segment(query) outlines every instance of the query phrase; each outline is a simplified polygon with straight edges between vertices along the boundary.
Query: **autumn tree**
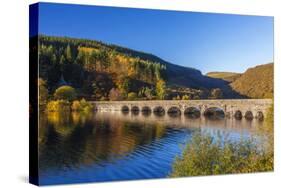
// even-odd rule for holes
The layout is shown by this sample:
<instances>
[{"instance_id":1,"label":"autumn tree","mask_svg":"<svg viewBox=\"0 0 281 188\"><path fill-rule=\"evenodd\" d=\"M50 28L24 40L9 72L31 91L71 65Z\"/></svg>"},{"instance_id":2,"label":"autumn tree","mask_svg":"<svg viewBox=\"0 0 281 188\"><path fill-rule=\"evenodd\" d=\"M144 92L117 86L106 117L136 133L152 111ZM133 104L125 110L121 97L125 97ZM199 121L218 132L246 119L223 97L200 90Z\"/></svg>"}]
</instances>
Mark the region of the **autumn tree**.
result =
<instances>
[{"instance_id":1,"label":"autumn tree","mask_svg":"<svg viewBox=\"0 0 281 188\"><path fill-rule=\"evenodd\" d=\"M101 50L98 55L99 60L101 69L101 71L106 71L106 70L110 65L109 58L107 52L105 50Z\"/></svg>"},{"instance_id":2,"label":"autumn tree","mask_svg":"<svg viewBox=\"0 0 281 188\"><path fill-rule=\"evenodd\" d=\"M164 80L160 79L159 79L156 84L156 92L158 99L164 100L163 99L165 98L166 92L166 84Z\"/></svg>"},{"instance_id":3,"label":"autumn tree","mask_svg":"<svg viewBox=\"0 0 281 188\"><path fill-rule=\"evenodd\" d=\"M128 96L127 99L130 100L136 100L137 98L137 94L134 92L130 92L129 94L128 92Z\"/></svg>"},{"instance_id":4,"label":"autumn tree","mask_svg":"<svg viewBox=\"0 0 281 188\"><path fill-rule=\"evenodd\" d=\"M76 92L74 88L70 86L62 86L57 89L56 90L54 94L55 99L58 99L70 101L74 100L76 97Z\"/></svg>"},{"instance_id":5,"label":"autumn tree","mask_svg":"<svg viewBox=\"0 0 281 188\"><path fill-rule=\"evenodd\" d=\"M145 87L144 91L144 95L147 99L151 100L152 99L154 95L153 88Z\"/></svg>"},{"instance_id":6,"label":"autumn tree","mask_svg":"<svg viewBox=\"0 0 281 188\"><path fill-rule=\"evenodd\" d=\"M153 88L145 87L143 87L139 90L138 95L140 98L144 97L149 100L153 99L155 93Z\"/></svg>"},{"instance_id":7,"label":"autumn tree","mask_svg":"<svg viewBox=\"0 0 281 188\"><path fill-rule=\"evenodd\" d=\"M72 54L71 49L69 44L68 44L65 51L66 59L68 62L72 62Z\"/></svg>"},{"instance_id":8,"label":"autumn tree","mask_svg":"<svg viewBox=\"0 0 281 188\"><path fill-rule=\"evenodd\" d=\"M182 100L189 100L191 98L187 95L183 95L182 98Z\"/></svg>"},{"instance_id":9,"label":"autumn tree","mask_svg":"<svg viewBox=\"0 0 281 188\"><path fill-rule=\"evenodd\" d=\"M117 78L117 79L116 83L117 87L122 94L127 96L128 93L130 89L130 78L126 76L122 75L119 75Z\"/></svg>"},{"instance_id":10,"label":"autumn tree","mask_svg":"<svg viewBox=\"0 0 281 188\"><path fill-rule=\"evenodd\" d=\"M97 65L98 57L96 52L92 51L89 56L89 60L87 65L88 69L88 70L93 71L93 70L97 70Z\"/></svg>"}]
</instances>

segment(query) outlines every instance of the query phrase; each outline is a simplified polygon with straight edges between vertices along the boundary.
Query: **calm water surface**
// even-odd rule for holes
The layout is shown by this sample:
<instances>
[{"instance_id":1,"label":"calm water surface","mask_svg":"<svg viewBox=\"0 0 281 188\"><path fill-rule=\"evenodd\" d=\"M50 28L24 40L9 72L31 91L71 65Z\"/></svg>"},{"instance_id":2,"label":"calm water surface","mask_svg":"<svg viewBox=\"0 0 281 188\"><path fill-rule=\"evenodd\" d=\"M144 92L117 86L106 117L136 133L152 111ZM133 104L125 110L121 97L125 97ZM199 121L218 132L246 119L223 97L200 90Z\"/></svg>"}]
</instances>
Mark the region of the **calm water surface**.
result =
<instances>
[{"instance_id":1,"label":"calm water surface","mask_svg":"<svg viewBox=\"0 0 281 188\"><path fill-rule=\"evenodd\" d=\"M39 165L40 185L92 182L157 178L163 178L168 176L172 169L172 165L176 157L181 154L185 144L189 142L193 134L198 131L207 132L215 136L217 132L227 136L232 140L246 139L256 134L259 127L264 123L256 120L251 121L230 119L213 120L205 118L191 119L184 116L176 117L171 117L167 115L159 117L153 114L147 115L116 112L98 112L90 114L68 113L52 113L40 115L39 140Z\"/></svg>"}]
</instances>

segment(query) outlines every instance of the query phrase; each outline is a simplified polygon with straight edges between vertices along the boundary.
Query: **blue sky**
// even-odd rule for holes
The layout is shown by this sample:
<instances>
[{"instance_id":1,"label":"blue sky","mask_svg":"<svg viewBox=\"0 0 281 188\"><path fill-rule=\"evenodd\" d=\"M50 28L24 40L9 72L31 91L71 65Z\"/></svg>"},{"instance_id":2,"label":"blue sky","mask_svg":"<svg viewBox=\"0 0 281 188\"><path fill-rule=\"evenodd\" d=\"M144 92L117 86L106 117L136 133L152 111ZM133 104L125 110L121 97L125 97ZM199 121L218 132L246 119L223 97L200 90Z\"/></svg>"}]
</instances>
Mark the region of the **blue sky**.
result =
<instances>
[{"instance_id":1,"label":"blue sky","mask_svg":"<svg viewBox=\"0 0 281 188\"><path fill-rule=\"evenodd\" d=\"M195 68L205 73L212 71L220 71L243 72L248 68L273 61L273 17L257 16L247 16L224 14L218 14L172 11L153 10L143 9L121 8L74 5L41 3L39 7L39 33L54 36L64 36L99 40L108 43L115 44L156 55L163 59L172 63Z\"/></svg>"}]
</instances>

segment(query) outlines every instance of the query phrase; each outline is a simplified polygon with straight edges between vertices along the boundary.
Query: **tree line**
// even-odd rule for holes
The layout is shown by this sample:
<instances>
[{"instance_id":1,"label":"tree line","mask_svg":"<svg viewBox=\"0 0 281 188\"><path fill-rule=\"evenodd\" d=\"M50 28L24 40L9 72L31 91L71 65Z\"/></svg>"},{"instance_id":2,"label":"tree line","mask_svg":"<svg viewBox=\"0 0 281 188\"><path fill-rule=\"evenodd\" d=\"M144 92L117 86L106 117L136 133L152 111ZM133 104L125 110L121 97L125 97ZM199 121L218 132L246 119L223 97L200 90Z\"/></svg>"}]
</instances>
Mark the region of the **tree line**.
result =
<instances>
[{"instance_id":1,"label":"tree line","mask_svg":"<svg viewBox=\"0 0 281 188\"><path fill-rule=\"evenodd\" d=\"M118 52L110 46L97 41L81 39L74 39L63 37L53 37L41 35L39 38L39 73L40 79L44 82L50 96L53 97L56 90L63 85L67 85L75 88L78 97L88 98L94 100L120 100L141 98L142 99L164 99L166 94L165 65L136 57L133 57L128 54Z\"/></svg>"}]
</instances>

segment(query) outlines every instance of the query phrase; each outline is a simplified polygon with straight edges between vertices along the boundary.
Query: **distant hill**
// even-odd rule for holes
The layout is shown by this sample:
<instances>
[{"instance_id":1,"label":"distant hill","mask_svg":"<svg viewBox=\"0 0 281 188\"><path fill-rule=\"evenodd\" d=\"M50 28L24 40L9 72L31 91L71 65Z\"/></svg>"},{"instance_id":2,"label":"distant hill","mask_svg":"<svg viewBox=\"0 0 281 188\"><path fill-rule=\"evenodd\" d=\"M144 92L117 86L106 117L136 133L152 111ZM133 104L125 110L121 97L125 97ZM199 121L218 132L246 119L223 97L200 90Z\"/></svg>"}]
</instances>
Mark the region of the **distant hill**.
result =
<instances>
[{"instance_id":1,"label":"distant hill","mask_svg":"<svg viewBox=\"0 0 281 188\"><path fill-rule=\"evenodd\" d=\"M253 68L250 68L232 83L230 85L233 90L241 94L251 98L272 98L274 89L273 84L273 73L274 67L273 63L268 63L270 64L260 65Z\"/></svg>"},{"instance_id":2,"label":"distant hill","mask_svg":"<svg viewBox=\"0 0 281 188\"><path fill-rule=\"evenodd\" d=\"M234 81L242 75L240 73L228 72L210 72L206 74L208 77L221 79L226 81L228 82L232 82Z\"/></svg>"}]
</instances>

